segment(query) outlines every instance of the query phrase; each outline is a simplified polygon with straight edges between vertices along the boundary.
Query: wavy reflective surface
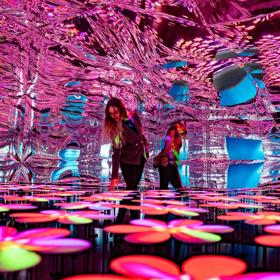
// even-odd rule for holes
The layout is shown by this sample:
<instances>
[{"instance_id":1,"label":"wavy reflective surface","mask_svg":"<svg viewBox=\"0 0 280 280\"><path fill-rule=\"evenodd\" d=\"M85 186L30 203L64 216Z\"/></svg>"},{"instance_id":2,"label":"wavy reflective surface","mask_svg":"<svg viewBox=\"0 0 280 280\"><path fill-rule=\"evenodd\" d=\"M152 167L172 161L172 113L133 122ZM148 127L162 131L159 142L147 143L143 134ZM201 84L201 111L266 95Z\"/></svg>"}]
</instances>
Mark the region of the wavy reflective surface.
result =
<instances>
[{"instance_id":1,"label":"wavy reflective surface","mask_svg":"<svg viewBox=\"0 0 280 280\"><path fill-rule=\"evenodd\" d=\"M278 1L264 1L256 0L244 1L160 0L133 1L33 0L27 1L7 0L1 2L0 15L0 182L31 182L42 183L62 181L77 184L84 181L96 182L109 180L111 163L109 146L103 146L100 135L105 104L112 95L122 98L130 109L139 109L150 145L151 157L159 151L161 141L171 123L180 120L187 125L187 140L182 149L180 169L184 185L214 187L254 187L261 184L279 183L279 170L280 136L279 132L280 100L279 96L280 76L279 66L280 44L280 7ZM260 160L233 160L229 158L225 137L260 140L262 144L264 158ZM246 173L249 167L243 165L262 164L262 169L251 168L250 180L242 186L232 182L230 166L239 167ZM158 181L158 175L150 160L146 166L144 178L148 181Z\"/></svg>"}]
</instances>

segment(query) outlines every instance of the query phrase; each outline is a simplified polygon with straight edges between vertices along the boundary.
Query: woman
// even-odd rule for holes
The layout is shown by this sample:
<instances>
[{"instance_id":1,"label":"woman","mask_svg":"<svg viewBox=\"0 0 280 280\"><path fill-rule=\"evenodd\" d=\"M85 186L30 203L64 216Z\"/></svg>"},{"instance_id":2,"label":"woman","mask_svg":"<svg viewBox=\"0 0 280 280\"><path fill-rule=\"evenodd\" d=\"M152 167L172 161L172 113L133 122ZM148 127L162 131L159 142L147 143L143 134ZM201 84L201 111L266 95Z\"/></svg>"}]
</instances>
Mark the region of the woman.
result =
<instances>
[{"instance_id":1,"label":"woman","mask_svg":"<svg viewBox=\"0 0 280 280\"><path fill-rule=\"evenodd\" d=\"M147 150L146 148L147 142L143 134L143 129L139 118L136 112L128 114L121 100L117 98L111 98L106 105L103 130L105 137L111 139L113 148L112 163L112 175L110 187L110 190L114 190L118 183L118 172L120 167L128 190L136 190L142 176L144 165L147 159Z\"/></svg>"},{"instance_id":2,"label":"woman","mask_svg":"<svg viewBox=\"0 0 280 280\"><path fill-rule=\"evenodd\" d=\"M183 188L178 168L179 160L179 153L182 146L182 139L186 134L186 129L184 125L179 123L173 125L168 129L167 134L165 138L165 144L163 149L163 153L167 154L168 160L168 165L165 167L161 166L159 167L160 181L160 189L168 189L169 181L174 188Z\"/></svg>"}]
</instances>

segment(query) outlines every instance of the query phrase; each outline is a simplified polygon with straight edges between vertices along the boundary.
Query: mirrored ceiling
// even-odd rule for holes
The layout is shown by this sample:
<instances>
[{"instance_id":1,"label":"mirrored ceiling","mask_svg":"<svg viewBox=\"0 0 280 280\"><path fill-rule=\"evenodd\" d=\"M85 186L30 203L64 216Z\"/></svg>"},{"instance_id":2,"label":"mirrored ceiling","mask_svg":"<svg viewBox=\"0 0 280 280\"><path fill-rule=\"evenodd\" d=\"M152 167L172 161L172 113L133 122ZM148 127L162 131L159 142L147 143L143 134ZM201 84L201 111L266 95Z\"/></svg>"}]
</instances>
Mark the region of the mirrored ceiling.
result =
<instances>
[{"instance_id":1,"label":"mirrored ceiling","mask_svg":"<svg viewBox=\"0 0 280 280\"><path fill-rule=\"evenodd\" d=\"M110 144L102 142L101 133L105 105L109 98L115 96L121 98L129 109L139 111L149 143L151 158L146 165L143 183L157 183L159 174L152 166L152 158L161 148L163 139L169 126L176 121L182 121L187 127L187 137L180 154L180 170L184 185L193 186L238 188L280 183L280 135L279 131L280 115L280 1L242 0L227 1L177 0L108 1L82 0L32 0L28 1L2 0L0 8L0 182L47 183L71 182L96 183L109 181L111 167Z\"/></svg>"}]
</instances>

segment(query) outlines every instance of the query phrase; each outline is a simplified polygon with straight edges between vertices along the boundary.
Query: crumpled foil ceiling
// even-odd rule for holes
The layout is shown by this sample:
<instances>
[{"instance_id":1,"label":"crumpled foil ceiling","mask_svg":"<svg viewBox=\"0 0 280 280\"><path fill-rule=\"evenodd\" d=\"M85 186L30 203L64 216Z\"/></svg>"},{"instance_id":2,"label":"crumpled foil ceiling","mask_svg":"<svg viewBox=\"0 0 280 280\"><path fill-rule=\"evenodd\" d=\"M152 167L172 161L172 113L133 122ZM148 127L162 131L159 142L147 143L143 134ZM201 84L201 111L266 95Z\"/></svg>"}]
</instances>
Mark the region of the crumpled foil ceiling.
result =
<instances>
[{"instance_id":1,"label":"crumpled foil ceiling","mask_svg":"<svg viewBox=\"0 0 280 280\"><path fill-rule=\"evenodd\" d=\"M111 164L108 147L103 145L100 135L105 105L109 97L116 96L124 100L128 109L139 109L150 145L151 156L159 151L161 141L169 125L175 121L183 121L188 128L187 138L181 160L181 173L185 184L193 186L222 187L229 186L230 166L258 163L263 164L257 184L270 184L279 182L279 169L280 62L280 2L255 0L212 1L196 0L97 1L93 0L0 0L0 182L31 182L38 183L78 181L83 182L107 181ZM230 159L225 137L260 140L264 157ZM154 182L159 177L150 160L146 166L144 180ZM233 187L251 187L250 183L243 185Z\"/></svg>"}]
</instances>

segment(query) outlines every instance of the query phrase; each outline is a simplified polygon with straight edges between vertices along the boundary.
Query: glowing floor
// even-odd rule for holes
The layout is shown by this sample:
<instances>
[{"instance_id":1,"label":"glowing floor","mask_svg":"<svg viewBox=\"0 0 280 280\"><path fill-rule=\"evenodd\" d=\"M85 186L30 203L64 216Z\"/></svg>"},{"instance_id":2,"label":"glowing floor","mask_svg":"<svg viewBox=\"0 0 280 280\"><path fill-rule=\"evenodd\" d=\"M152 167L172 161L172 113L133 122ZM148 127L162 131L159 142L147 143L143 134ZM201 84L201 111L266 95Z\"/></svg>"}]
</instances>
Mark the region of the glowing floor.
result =
<instances>
[{"instance_id":1,"label":"glowing floor","mask_svg":"<svg viewBox=\"0 0 280 280\"><path fill-rule=\"evenodd\" d=\"M236 190L217 189L213 191L196 188L187 188L180 190L157 190L146 186L141 188L140 192L128 192L122 189L110 193L105 186L86 186L73 189L73 186L19 185L2 185L0 189L1 194L0 269L5 279L90 279L101 279L101 274L111 280L110 275L118 275L123 277L115 279L197 279L210 279L214 277L223 277L218 279L261 279L254 275L250 278L250 272L271 272L279 270L280 227L277 223L280 219L280 187L262 189ZM83 274L92 274L89 278L78 276ZM222 278L225 276L234 276L234 278Z\"/></svg>"}]
</instances>

